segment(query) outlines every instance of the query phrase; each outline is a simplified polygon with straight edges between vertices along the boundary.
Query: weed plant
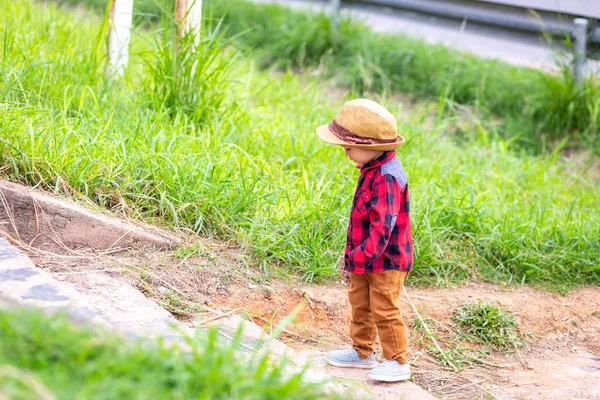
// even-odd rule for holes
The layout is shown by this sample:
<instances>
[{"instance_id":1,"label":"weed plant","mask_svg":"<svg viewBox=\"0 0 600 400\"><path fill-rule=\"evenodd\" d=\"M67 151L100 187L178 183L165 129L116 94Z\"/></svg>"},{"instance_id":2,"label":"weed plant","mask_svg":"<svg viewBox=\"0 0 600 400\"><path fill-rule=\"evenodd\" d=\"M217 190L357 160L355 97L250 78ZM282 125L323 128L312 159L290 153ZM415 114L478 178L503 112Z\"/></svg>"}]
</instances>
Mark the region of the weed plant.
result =
<instances>
[{"instance_id":1,"label":"weed plant","mask_svg":"<svg viewBox=\"0 0 600 400\"><path fill-rule=\"evenodd\" d=\"M487 302L468 303L457 310L456 311L454 318L460 328L464 330L464 334L468 340L491 346L496 349L504 349L512 347L519 343L521 335L519 331L517 321L515 316L502 308L499 304Z\"/></svg>"},{"instance_id":2,"label":"weed plant","mask_svg":"<svg viewBox=\"0 0 600 400\"><path fill-rule=\"evenodd\" d=\"M176 41L174 21L166 20L162 32L156 32L152 51L144 55L143 59L148 72L148 78L145 85L147 91L146 95L155 111L171 116L184 115L197 126L201 126L210 120L227 118L236 111L235 101L225 105L227 94L231 89L230 72L236 59L235 55L225 51L228 43L219 23L215 26L208 25L197 43L190 31Z\"/></svg>"}]
</instances>

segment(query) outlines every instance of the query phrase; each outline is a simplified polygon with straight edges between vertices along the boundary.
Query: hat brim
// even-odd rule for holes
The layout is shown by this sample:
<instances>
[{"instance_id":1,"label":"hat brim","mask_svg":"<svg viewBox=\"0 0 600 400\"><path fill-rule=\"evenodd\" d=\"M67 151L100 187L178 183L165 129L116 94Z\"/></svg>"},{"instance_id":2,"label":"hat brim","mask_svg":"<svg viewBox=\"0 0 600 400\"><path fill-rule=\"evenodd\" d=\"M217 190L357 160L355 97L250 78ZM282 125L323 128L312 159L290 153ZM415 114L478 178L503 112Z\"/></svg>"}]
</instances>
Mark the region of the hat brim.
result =
<instances>
[{"instance_id":1,"label":"hat brim","mask_svg":"<svg viewBox=\"0 0 600 400\"><path fill-rule=\"evenodd\" d=\"M340 139L336 136L329 130L328 125L322 125L317 128L316 132L320 139L330 144L338 145L342 146L372 150L382 150L384 151L393 150L401 146L405 142L405 138L399 135L397 137L396 141L392 143L376 144L359 144L349 143L344 141Z\"/></svg>"}]
</instances>

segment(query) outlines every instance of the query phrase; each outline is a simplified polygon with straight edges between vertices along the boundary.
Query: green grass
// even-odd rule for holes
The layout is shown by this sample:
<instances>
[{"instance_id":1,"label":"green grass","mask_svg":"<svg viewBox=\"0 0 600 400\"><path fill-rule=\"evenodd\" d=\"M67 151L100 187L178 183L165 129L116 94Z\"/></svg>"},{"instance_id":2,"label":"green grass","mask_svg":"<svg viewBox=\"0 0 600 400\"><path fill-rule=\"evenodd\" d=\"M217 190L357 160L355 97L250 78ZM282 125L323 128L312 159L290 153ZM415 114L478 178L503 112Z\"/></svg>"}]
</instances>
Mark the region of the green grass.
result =
<instances>
[{"instance_id":1,"label":"green grass","mask_svg":"<svg viewBox=\"0 0 600 400\"><path fill-rule=\"evenodd\" d=\"M450 328L446 322L441 322L431 318L427 318L422 321L417 318L413 324L413 335L412 340L423 348L442 365L449 367L453 366L459 369L463 369L467 367L482 363L491 353L489 348L473 348L472 341L458 329L451 325ZM435 345L432 339L436 339L437 342L443 344L444 348L441 352ZM430 329L429 333L425 327L425 324ZM451 333L448 337L447 333Z\"/></svg>"},{"instance_id":2,"label":"green grass","mask_svg":"<svg viewBox=\"0 0 600 400\"><path fill-rule=\"evenodd\" d=\"M491 346L497 349L503 349L510 348L520 342L521 336L515 315L507 311L502 307L497 304L488 302L478 302L465 305L455 311L454 319L463 330L465 336L468 340Z\"/></svg>"},{"instance_id":3,"label":"green grass","mask_svg":"<svg viewBox=\"0 0 600 400\"><path fill-rule=\"evenodd\" d=\"M139 340L134 342L85 326L75 325L64 316L58 315L50 318L35 310L18 309L10 311L0 308L0 397L16 400L43 399L233 399L313 399L332 398L324 393L319 386L302 382L302 373L292 373L286 370L287 361L272 364L266 356L242 351L239 334L230 345L225 345L215 329L202 337L186 339L187 352L180 346L170 345L160 340Z\"/></svg>"},{"instance_id":4,"label":"green grass","mask_svg":"<svg viewBox=\"0 0 600 400\"><path fill-rule=\"evenodd\" d=\"M270 277L294 273L318 282L336 274L336 262L344 247L346 224L357 172L344 158L342 150L316 140L315 126L330 121L345 99L331 97L332 81L263 68L252 52L238 54L216 28L205 27L206 39L197 53L174 56L171 27L166 24L136 30L132 40L130 67L122 81L106 82L103 72L105 54L101 18L91 13L67 12L52 5L0 0L4 26L0 34L0 160L3 177L69 196L85 196L111 211L146 221L237 241L248 250L254 265ZM563 289L578 285L600 283L600 220L598 184L583 177L575 166L566 164L558 152L537 155L521 154L476 117L471 118L459 144L452 134L459 122L457 114L447 115L454 103L441 96L439 104L402 113L402 104L390 97L382 102L399 118L399 130L409 139L399 153L411 181L413 231L416 245L416 266L410 282L444 285L468 279L538 284ZM188 73L196 59L201 66L192 81L177 80Z\"/></svg>"},{"instance_id":5,"label":"green grass","mask_svg":"<svg viewBox=\"0 0 600 400\"><path fill-rule=\"evenodd\" d=\"M595 77L590 77L580 90L574 86L570 65L557 53L560 74L550 74L529 68L513 66L504 62L480 58L400 34L379 34L350 19L343 19L338 31L326 15L294 10L278 5L267 5L237 0L229 1L205 0L206 8L211 7L214 18L223 18L229 32L243 48L253 49L260 58L262 66L274 64L283 68L292 67L319 73L324 77L333 77L340 83L354 87L358 91L398 91L419 99L444 97L459 104L473 106L481 115L501 117L502 124L490 124L487 128L493 133L510 140L519 147L538 152L545 150L565 138L569 138L572 146L591 147L600 154L600 84ZM136 2L138 22L168 18L172 15L174 0L141 0ZM107 0L57 0L73 4L83 4L103 11Z\"/></svg>"},{"instance_id":6,"label":"green grass","mask_svg":"<svg viewBox=\"0 0 600 400\"><path fill-rule=\"evenodd\" d=\"M225 15L225 22L233 34L239 34L238 40L249 48L260 49L265 63L276 63L284 67L295 66L323 71L322 76L333 77L341 83L353 86L356 90L401 92L419 99L437 99L441 96L459 104L475 106L476 111L486 116L500 116L504 123L489 128L494 133L511 140L523 148L539 151L549 145L548 141L561 140L566 136L578 138L580 145L592 145L600 152L600 84L594 77L587 80L581 90L574 87L570 66L562 62L560 75L549 74L533 69L513 66L505 62L480 58L399 34L379 34L356 22L348 19L342 21L339 31L334 29L328 16L303 12L276 5L261 5L237 0L233 2L212 1L216 6L216 16Z\"/></svg>"}]
</instances>

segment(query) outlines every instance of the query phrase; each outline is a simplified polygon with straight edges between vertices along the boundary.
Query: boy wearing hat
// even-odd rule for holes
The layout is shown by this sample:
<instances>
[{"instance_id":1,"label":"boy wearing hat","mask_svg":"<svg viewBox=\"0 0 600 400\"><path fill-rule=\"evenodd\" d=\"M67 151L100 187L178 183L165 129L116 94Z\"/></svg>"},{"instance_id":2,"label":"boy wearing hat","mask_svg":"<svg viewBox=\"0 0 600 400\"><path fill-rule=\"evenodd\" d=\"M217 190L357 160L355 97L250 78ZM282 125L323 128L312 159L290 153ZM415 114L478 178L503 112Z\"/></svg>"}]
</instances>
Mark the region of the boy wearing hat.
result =
<instances>
[{"instance_id":1,"label":"boy wearing hat","mask_svg":"<svg viewBox=\"0 0 600 400\"><path fill-rule=\"evenodd\" d=\"M323 141L344 147L346 156L355 162L360 174L352 206L348 230L344 269L350 274L349 299L352 309L352 318L350 332L352 347L348 349L331 351L326 354L326 360L329 364L340 367L372 369L368 374L371 379L390 382L410 379L410 368L407 357L407 342L404 324L398 305L398 298L405 280L413 265L413 249L409 215L409 194L406 174L394 150L403 144L404 138L398 135L396 120L390 112L376 102L364 99L355 99L344 104L341 110L330 124L317 127L317 134ZM373 352L377 333L378 333L386 362L377 365Z\"/></svg>"}]
</instances>

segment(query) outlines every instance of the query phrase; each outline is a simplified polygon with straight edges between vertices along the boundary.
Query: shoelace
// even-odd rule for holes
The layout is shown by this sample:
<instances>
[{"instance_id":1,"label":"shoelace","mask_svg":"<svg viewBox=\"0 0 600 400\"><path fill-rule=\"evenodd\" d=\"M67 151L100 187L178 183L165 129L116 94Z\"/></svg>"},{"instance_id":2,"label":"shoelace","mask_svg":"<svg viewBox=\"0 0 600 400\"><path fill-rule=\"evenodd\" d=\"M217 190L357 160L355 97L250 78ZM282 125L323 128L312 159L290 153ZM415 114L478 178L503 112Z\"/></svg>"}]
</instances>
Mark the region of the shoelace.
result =
<instances>
[{"instance_id":1,"label":"shoelace","mask_svg":"<svg viewBox=\"0 0 600 400\"><path fill-rule=\"evenodd\" d=\"M383 366L388 366L396 368L400 365L400 366L404 366L407 364L399 364L397 361L393 360L386 360L380 365ZM410 368L410 365L407 366Z\"/></svg>"},{"instance_id":2,"label":"shoelace","mask_svg":"<svg viewBox=\"0 0 600 400\"><path fill-rule=\"evenodd\" d=\"M345 355L349 355L354 354L354 350L353 348L350 348L343 350L343 354Z\"/></svg>"},{"instance_id":3,"label":"shoelace","mask_svg":"<svg viewBox=\"0 0 600 400\"><path fill-rule=\"evenodd\" d=\"M393 360L385 360L382 365L384 366L388 366L392 367L397 366L399 365L397 361Z\"/></svg>"}]
</instances>

